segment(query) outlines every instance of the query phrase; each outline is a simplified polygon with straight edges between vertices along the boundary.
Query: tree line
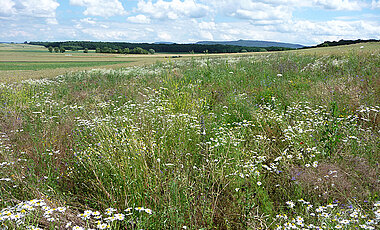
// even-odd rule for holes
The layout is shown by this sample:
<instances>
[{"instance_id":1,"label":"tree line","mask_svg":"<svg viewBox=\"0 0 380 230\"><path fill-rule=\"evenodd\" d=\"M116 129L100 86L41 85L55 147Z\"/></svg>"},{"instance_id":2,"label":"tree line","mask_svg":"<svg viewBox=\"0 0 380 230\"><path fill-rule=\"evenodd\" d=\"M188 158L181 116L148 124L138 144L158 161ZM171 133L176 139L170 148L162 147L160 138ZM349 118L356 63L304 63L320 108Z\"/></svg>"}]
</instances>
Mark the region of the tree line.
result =
<instances>
[{"instance_id":1,"label":"tree line","mask_svg":"<svg viewBox=\"0 0 380 230\"><path fill-rule=\"evenodd\" d=\"M320 47L327 47L334 46L347 45L361 43L376 42L380 42L380 40L373 39L363 40L359 39L355 40L344 40L342 39L338 41L326 41L322 43L315 46L311 46L302 48L301 49L315 48Z\"/></svg>"},{"instance_id":2,"label":"tree line","mask_svg":"<svg viewBox=\"0 0 380 230\"><path fill-rule=\"evenodd\" d=\"M171 44L137 43L115 42L101 42L79 41L66 41L64 42L29 42L29 44L36 45L41 45L47 47L45 48L52 47L55 51L55 47L61 48L67 50L94 50L100 53L123 53L144 54L153 52L181 53L229 53L252 52L280 51L287 50L291 50L291 48L277 47L268 47L264 48L260 47L250 47L227 45L220 45L218 44L214 45L192 44L179 44L175 43Z\"/></svg>"}]
</instances>

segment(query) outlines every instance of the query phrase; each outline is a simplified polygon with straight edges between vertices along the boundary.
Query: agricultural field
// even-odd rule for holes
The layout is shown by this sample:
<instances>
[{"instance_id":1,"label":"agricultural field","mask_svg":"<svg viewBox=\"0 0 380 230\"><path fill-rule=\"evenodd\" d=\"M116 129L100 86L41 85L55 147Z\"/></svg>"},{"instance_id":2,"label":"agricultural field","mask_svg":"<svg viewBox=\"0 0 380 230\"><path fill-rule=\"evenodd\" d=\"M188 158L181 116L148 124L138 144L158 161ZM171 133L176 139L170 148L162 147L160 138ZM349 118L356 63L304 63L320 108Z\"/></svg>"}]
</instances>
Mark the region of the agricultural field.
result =
<instances>
[{"instance_id":1,"label":"agricultural field","mask_svg":"<svg viewBox=\"0 0 380 230\"><path fill-rule=\"evenodd\" d=\"M143 65L127 66L135 63L128 58L113 56L112 60L119 58L127 63L104 68L97 65L84 67L70 66L61 67L67 72L53 77L29 78L21 73L28 73L14 67L14 76L1 76L0 91L0 229L380 229L380 211L379 183L380 135L380 43L367 43L347 46L273 53L255 53L243 55L199 55L178 60L162 58ZM111 59L91 54L87 61ZM53 69L36 64L36 72ZM1 62L1 68L12 68ZM66 59L63 53L57 60ZM72 54L71 59L83 54ZM13 57L21 62L23 57Z\"/></svg>"},{"instance_id":2,"label":"agricultural field","mask_svg":"<svg viewBox=\"0 0 380 230\"><path fill-rule=\"evenodd\" d=\"M0 82L13 82L28 79L37 79L53 77L71 72L91 69L96 68L116 68L140 65L151 64L164 59L163 55L120 55L95 53L94 51L89 51L89 53L83 53L83 51L67 51L64 53L49 53L46 47L23 44L0 44Z\"/></svg>"}]
</instances>

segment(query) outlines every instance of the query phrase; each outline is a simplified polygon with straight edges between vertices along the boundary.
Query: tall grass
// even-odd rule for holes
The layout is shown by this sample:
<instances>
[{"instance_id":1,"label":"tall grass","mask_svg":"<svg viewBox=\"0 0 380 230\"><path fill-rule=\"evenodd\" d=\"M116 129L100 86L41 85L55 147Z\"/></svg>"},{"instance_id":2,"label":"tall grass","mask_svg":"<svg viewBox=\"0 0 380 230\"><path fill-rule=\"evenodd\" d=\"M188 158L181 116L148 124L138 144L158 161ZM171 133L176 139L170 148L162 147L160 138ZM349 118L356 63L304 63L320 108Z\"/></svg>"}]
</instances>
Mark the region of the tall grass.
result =
<instances>
[{"instance_id":1,"label":"tall grass","mask_svg":"<svg viewBox=\"0 0 380 230\"><path fill-rule=\"evenodd\" d=\"M109 70L96 70L73 73L51 79L25 81L17 84L3 84L0 88L1 117L0 162L1 204L0 223L11 228L18 226L52 229L56 227L64 228L163 229L213 229L336 228L377 228L379 218L379 85L379 50L374 50L363 55L350 54L317 56L299 55L292 53L216 58L207 57L182 61L159 62L151 66Z\"/></svg>"}]
</instances>

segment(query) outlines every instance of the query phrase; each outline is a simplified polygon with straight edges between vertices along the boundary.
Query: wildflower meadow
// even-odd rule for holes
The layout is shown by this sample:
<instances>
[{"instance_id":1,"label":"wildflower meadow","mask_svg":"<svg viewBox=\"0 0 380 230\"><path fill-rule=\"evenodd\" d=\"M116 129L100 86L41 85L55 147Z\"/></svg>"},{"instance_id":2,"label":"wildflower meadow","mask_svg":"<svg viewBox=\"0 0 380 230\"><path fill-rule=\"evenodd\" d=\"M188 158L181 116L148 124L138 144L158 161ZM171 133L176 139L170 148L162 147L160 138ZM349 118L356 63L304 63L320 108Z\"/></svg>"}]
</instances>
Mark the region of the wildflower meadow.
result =
<instances>
[{"instance_id":1,"label":"wildflower meadow","mask_svg":"<svg viewBox=\"0 0 380 230\"><path fill-rule=\"evenodd\" d=\"M55 77L11 83L0 83L0 229L379 229L380 213L379 183L380 135L380 48L363 50L357 49L342 53L305 53L295 52L267 53L239 56L204 56L179 60L168 59L151 65L111 69L96 69L69 73Z\"/></svg>"}]
</instances>

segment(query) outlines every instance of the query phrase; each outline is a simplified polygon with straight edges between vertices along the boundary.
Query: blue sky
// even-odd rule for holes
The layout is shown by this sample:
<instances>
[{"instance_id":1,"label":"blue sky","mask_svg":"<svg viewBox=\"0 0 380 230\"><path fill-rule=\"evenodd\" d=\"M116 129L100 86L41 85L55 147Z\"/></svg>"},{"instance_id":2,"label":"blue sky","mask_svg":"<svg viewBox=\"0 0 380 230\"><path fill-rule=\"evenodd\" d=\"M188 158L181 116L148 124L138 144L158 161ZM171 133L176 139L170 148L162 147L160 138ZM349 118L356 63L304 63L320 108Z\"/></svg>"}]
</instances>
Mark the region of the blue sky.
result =
<instances>
[{"instance_id":1,"label":"blue sky","mask_svg":"<svg viewBox=\"0 0 380 230\"><path fill-rule=\"evenodd\" d=\"M148 42L167 41L181 43L186 43L204 40L235 40L242 39L276 41L312 45L328 40L353 39L380 39L380 0L230 0L0 0L0 41L5 42L82 40L103 41Z\"/></svg>"}]
</instances>

